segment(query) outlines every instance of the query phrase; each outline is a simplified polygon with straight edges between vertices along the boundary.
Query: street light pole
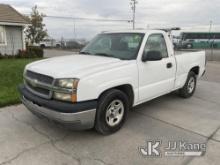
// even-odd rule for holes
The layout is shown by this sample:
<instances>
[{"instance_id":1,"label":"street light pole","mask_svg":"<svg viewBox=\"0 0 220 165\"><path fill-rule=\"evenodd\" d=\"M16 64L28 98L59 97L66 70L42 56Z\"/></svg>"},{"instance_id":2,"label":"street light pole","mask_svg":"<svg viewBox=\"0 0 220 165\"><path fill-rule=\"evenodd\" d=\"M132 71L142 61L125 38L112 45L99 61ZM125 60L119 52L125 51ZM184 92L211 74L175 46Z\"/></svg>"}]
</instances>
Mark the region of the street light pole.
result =
<instances>
[{"instance_id":1,"label":"street light pole","mask_svg":"<svg viewBox=\"0 0 220 165\"><path fill-rule=\"evenodd\" d=\"M135 24L136 14L135 16L136 12L136 8L137 0L131 0L131 2L130 3L133 14L133 20L132 18L133 25L133 29L135 29Z\"/></svg>"},{"instance_id":2,"label":"street light pole","mask_svg":"<svg viewBox=\"0 0 220 165\"><path fill-rule=\"evenodd\" d=\"M212 27L213 22L211 21L210 20L209 32L210 33L211 33Z\"/></svg>"},{"instance_id":3,"label":"street light pole","mask_svg":"<svg viewBox=\"0 0 220 165\"><path fill-rule=\"evenodd\" d=\"M74 37L75 41L77 37L76 30L76 23L74 19Z\"/></svg>"},{"instance_id":4,"label":"street light pole","mask_svg":"<svg viewBox=\"0 0 220 165\"><path fill-rule=\"evenodd\" d=\"M212 35L211 35L211 31L212 31L212 25L213 25L213 21L210 21L209 34L210 35L210 38L209 38L209 43L211 43L211 61L213 60L213 44L214 44L214 38L213 38L213 40L212 40L212 37L211 37ZM214 36L213 37L214 37Z\"/></svg>"}]
</instances>

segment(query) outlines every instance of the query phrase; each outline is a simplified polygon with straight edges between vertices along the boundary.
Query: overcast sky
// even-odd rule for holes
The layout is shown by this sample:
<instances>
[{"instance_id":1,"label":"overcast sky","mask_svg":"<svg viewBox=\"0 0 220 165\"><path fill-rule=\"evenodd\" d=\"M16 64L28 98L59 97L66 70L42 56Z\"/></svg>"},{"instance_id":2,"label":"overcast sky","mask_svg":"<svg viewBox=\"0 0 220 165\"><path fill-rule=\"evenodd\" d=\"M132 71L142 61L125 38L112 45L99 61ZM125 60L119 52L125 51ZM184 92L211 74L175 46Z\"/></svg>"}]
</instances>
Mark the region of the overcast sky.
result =
<instances>
[{"instance_id":1,"label":"overcast sky","mask_svg":"<svg viewBox=\"0 0 220 165\"><path fill-rule=\"evenodd\" d=\"M154 28L180 26L186 29L194 28L192 29L207 30L208 32L210 20L213 20L213 29L220 30L220 5L219 0L147 0L138 0L136 17L137 19L137 28ZM131 19L132 15L129 0L0 0L0 3L10 4L20 12L26 14L30 13L33 6L38 5L40 12L50 16L84 17L89 18L114 19ZM101 31L107 30L124 29L128 29L132 27L131 24L124 22L108 22L86 21L76 21L68 19L63 19L45 18L44 21L50 35L55 38L59 38L62 36L65 38L74 38L74 25L75 23L76 35L77 38L90 38Z\"/></svg>"}]
</instances>

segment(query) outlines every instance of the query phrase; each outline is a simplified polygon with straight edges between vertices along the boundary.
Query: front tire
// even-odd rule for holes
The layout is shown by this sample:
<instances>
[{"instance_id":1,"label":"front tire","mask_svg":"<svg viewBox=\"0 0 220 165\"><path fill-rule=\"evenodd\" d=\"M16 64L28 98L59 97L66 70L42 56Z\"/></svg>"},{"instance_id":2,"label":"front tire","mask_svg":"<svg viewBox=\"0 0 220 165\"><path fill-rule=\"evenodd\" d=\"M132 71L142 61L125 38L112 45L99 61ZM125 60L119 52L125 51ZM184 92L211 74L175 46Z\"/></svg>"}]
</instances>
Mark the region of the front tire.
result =
<instances>
[{"instance_id":1,"label":"front tire","mask_svg":"<svg viewBox=\"0 0 220 165\"><path fill-rule=\"evenodd\" d=\"M194 93L196 89L197 80L196 75L194 72L190 71L188 75L187 81L186 82L184 86L184 87L179 90L179 95L184 98L188 98L192 96Z\"/></svg>"},{"instance_id":2,"label":"front tire","mask_svg":"<svg viewBox=\"0 0 220 165\"><path fill-rule=\"evenodd\" d=\"M98 105L96 115L95 127L96 131L104 135L112 134L113 133L119 130L123 125L127 117L127 115L129 108L129 101L128 97L125 93L121 91L116 89L112 89L104 93L100 98L98 102Z\"/></svg>"}]
</instances>

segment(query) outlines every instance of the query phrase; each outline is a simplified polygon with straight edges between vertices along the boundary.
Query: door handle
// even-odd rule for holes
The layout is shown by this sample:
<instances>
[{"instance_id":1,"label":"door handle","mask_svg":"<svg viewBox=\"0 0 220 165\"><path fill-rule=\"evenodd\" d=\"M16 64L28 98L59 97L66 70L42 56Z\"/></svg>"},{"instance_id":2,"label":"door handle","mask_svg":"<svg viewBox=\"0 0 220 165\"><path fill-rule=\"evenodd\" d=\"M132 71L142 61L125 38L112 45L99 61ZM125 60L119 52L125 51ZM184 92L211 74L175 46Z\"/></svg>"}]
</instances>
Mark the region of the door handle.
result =
<instances>
[{"instance_id":1,"label":"door handle","mask_svg":"<svg viewBox=\"0 0 220 165\"><path fill-rule=\"evenodd\" d=\"M167 63L167 68L172 68L172 63Z\"/></svg>"}]
</instances>

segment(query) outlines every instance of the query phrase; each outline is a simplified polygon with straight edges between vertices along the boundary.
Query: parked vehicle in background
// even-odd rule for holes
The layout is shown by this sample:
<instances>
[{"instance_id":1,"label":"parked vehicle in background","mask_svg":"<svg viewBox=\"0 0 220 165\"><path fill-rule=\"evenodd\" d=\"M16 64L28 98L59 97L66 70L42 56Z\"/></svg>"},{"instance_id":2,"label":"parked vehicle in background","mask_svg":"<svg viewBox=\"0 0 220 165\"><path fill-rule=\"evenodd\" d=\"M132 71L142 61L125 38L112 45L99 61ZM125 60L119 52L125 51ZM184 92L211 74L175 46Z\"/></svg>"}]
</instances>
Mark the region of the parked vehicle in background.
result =
<instances>
[{"instance_id":1,"label":"parked vehicle in background","mask_svg":"<svg viewBox=\"0 0 220 165\"><path fill-rule=\"evenodd\" d=\"M182 32L180 36L180 42L179 47L189 49L197 49L214 48L220 48L220 32Z\"/></svg>"},{"instance_id":2,"label":"parked vehicle in background","mask_svg":"<svg viewBox=\"0 0 220 165\"><path fill-rule=\"evenodd\" d=\"M172 36L172 39L175 50L176 49L178 48L180 41L180 36Z\"/></svg>"},{"instance_id":3,"label":"parked vehicle in background","mask_svg":"<svg viewBox=\"0 0 220 165\"><path fill-rule=\"evenodd\" d=\"M174 91L178 90L180 95L185 98L191 97L195 92L197 80L205 73L205 52L190 52L186 53L182 52L175 53L173 47L171 40L165 31L158 30L132 30L130 31L105 32L98 35L77 55L64 56L55 58L46 59L27 65L24 71L24 85L20 85L19 88L23 104L32 112L37 115L66 124L78 129L83 129L94 128L99 132L103 134L110 134L119 130L123 125L131 108L145 102Z\"/></svg>"},{"instance_id":4,"label":"parked vehicle in background","mask_svg":"<svg viewBox=\"0 0 220 165\"><path fill-rule=\"evenodd\" d=\"M49 38L45 38L44 40L37 44L33 44L36 46L40 46L42 48L60 48L61 46L61 42L56 41L55 39Z\"/></svg>"}]
</instances>

